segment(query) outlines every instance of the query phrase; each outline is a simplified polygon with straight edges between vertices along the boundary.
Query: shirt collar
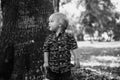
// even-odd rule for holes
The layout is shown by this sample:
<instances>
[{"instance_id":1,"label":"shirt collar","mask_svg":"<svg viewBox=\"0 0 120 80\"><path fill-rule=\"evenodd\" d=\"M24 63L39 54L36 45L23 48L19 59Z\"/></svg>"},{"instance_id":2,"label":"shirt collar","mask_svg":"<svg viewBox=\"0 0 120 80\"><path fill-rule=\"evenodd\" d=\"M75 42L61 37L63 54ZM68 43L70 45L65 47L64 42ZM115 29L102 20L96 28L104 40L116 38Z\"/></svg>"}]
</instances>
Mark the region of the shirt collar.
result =
<instances>
[{"instance_id":1,"label":"shirt collar","mask_svg":"<svg viewBox=\"0 0 120 80\"><path fill-rule=\"evenodd\" d=\"M52 33L55 38L57 38L64 34L66 32L61 31L57 37L55 32Z\"/></svg>"}]
</instances>

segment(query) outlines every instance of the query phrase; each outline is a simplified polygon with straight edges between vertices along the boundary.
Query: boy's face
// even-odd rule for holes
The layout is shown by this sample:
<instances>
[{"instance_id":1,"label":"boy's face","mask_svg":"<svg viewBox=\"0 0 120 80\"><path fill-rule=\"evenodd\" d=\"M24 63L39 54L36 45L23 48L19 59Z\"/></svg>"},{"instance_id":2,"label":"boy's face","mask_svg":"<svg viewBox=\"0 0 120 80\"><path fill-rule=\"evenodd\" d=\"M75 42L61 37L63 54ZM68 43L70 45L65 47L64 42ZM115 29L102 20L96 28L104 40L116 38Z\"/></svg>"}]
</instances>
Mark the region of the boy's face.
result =
<instances>
[{"instance_id":1,"label":"boy's face","mask_svg":"<svg viewBox=\"0 0 120 80\"><path fill-rule=\"evenodd\" d=\"M57 15L52 15L51 17L50 15L49 22L49 30L52 31L57 31L59 27L60 23L59 24L59 19L55 16Z\"/></svg>"}]
</instances>

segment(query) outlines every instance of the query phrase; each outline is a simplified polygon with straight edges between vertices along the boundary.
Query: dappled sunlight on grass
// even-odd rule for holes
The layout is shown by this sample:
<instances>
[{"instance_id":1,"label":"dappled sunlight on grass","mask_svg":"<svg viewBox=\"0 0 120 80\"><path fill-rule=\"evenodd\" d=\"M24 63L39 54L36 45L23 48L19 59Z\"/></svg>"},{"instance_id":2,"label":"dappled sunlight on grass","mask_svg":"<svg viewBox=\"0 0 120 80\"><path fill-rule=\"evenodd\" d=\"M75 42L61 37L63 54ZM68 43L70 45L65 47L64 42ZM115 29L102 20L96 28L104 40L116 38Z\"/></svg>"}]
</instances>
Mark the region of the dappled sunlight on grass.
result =
<instances>
[{"instance_id":1,"label":"dappled sunlight on grass","mask_svg":"<svg viewBox=\"0 0 120 80\"><path fill-rule=\"evenodd\" d=\"M120 51L120 47L112 47L114 48L110 47L100 47L102 46L98 47L92 47L94 46L89 47L91 46L88 44L89 46L85 45L83 46L85 47L78 47L80 48L76 50L76 54L80 61L80 65L85 68L99 75L104 75L109 77L110 79L107 80L112 80L113 77L115 80L120 80ZM115 78L119 78L119 79L115 79ZM108 45L111 46L113 45Z\"/></svg>"}]
</instances>

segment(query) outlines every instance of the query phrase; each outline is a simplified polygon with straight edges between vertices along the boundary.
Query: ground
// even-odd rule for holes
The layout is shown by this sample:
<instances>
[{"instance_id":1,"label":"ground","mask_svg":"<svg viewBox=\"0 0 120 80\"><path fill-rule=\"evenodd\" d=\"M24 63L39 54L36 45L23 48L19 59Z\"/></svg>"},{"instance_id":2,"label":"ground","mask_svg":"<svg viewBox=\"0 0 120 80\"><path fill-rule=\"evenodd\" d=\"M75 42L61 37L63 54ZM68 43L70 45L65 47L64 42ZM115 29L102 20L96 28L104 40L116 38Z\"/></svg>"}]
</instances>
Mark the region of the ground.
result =
<instances>
[{"instance_id":1,"label":"ground","mask_svg":"<svg viewBox=\"0 0 120 80\"><path fill-rule=\"evenodd\" d=\"M76 50L76 54L80 61L81 68L74 70L76 74L74 75L78 78L76 80L104 80L120 80L120 42L92 42L94 43L86 42L78 42L78 47L80 47Z\"/></svg>"}]
</instances>

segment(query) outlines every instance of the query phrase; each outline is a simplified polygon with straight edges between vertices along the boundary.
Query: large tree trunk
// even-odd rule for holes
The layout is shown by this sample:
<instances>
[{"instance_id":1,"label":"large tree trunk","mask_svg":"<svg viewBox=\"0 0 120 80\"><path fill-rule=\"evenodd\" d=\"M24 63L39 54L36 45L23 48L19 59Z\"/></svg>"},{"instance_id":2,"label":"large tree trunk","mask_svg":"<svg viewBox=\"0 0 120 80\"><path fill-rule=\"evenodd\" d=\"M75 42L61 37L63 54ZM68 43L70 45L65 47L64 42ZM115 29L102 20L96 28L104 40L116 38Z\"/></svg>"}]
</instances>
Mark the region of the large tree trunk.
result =
<instances>
[{"instance_id":1,"label":"large tree trunk","mask_svg":"<svg viewBox=\"0 0 120 80\"><path fill-rule=\"evenodd\" d=\"M13 1L14 2L10 2L10 0L2 0L1 2L2 6L1 4L2 8L3 16L4 19L3 20L3 26L0 38L0 78L9 79L12 73L13 69L14 53L13 55L14 51L13 38L11 37L13 37L12 33L13 34L12 32L14 32L16 21L17 16L16 14L16 10L14 9L17 9L13 6L15 6L15 2Z\"/></svg>"},{"instance_id":2,"label":"large tree trunk","mask_svg":"<svg viewBox=\"0 0 120 80\"><path fill-rule=\"evenodd\" d=\"M25 75L23 74L27 74L27 78L29 78L28 76L34 77L35 73L37 77L41 75L40 68L38 68L42 65L43 59L42 52L42 48L46 35L49 33L47 29L47 20L49 15L54 12L52 2L49 0L1 0L1 4L3 13L3 26L0 38L0 55L1 59L0 66L4 67L5 65L6 69L3 70L1 67L2 72L3 72L7 71L5 70L11 68L11 73L4 73L6 74L10 74L13 72L15 80L20 80L24 79ZM13 69L13 63L14 65L14 72ZM6 64L9 64L9 66L6 66ZM35 71L38 70L38 72ZM8 60L7 62L5 61ZM2 65L5 64L4 66ZM14 63L13 61L14 59ZM29 76L28 74L29 72ZM10 75L9 77L11 77ZM1 74L2 76L2 73Z\"/></svg>"}]
</instances>

